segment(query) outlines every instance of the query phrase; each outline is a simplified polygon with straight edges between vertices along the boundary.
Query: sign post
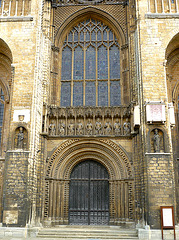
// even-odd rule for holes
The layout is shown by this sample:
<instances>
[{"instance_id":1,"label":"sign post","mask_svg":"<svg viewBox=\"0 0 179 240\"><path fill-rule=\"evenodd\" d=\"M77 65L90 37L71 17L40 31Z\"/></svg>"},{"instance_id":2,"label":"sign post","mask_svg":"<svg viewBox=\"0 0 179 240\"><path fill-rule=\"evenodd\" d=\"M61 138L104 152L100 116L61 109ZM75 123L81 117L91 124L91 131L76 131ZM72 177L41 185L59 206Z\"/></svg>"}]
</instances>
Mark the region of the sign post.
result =
<instances>
[{"instance_id":1,"label":"sign post","mask_svg":"<svg viewBox=\"0 0 179 240\"><path fill-rule=\"evenodd\" d=\"M176 240L175 229L174 214L174 210L173 206L162 206L160 207L161 211L161 224L162 236L162 240L164 240L163 235L163 229L173 229L174 231L174 240Z\"/></svg>"}]
</instances>

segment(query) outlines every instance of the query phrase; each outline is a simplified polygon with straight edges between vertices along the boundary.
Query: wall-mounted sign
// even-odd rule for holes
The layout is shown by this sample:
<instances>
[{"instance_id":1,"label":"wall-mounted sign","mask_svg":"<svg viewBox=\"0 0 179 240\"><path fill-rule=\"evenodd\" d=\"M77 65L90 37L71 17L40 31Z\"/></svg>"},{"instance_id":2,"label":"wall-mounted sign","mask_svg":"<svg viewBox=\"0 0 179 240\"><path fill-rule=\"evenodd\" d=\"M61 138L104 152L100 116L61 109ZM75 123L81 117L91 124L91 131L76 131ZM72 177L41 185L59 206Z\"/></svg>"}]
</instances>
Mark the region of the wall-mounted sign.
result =
<instances>
[{"instance_id":1,"label":"wall-mounted sign","mask_svg":"<svg viewBox=\"0 0 179 240\"><path fill-rule=\"evenodd\" d=\"M165 122L166 120L165 109L165 105L164 103L154 102L150 102L146 104L146 114L147 122L151 123L154 122Z\"/></svg>"},{"instance_id":2,"label":"wall-mounted sign","mask_svg":"<svg viewBox=\"0 0 179 240\"><path fill-rule=\"evenodd\" d=\"M175 229L174 214L174 210L173 206L162 206L160 207L161 209L161 222L162 236L162 240L163 240L163 229L173 229L174 231L174 240L176 240Z\"/></svg>"}]
</instances>

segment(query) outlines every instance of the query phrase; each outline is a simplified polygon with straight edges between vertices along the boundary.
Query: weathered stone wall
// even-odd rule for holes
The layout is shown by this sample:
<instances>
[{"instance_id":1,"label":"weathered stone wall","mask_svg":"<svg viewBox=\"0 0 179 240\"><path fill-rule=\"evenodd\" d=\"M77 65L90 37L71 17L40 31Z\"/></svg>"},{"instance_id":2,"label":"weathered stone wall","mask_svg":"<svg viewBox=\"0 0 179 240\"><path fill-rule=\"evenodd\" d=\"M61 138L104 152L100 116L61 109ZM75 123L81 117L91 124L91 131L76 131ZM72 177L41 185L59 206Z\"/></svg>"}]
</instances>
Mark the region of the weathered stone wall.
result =
<instances>
[{"instance_id":1,"label":"weathered stone wall","mask_svg":"<svg viewBox=\"0 0 179 240\"><path fill-rule=\"evenodd\" d=\"M160 220L160 206L175 206L174 184L173 171L173 163L172 165L170 154L162 154L158 153L160 154L148 154L146 155L147 175L147 188L148 208L148 212L146 213L148 220L149 225L153 228L160 228L161 225Z\"/></svg>"},{"instance_id":2,"label":"weathered stone wall","mask_svg":"<svg viewBox=\"0 0 179 240\"><path fill-rule=\"evenodd\" d=\"M39 169L41 164L39 152L41 148L40 135L42 124L43 102L43 95L47 98L48 85L50 69L49 57L50 55L49 32L44 32L46 36L43 34L42 21L42 9L49 11L50 2L44 5L43 1L31 0L31 16L17 17L11 16L10 20L3 19L0 25L1 37L9 47L12 53L14 72L14 76L12 84L12 94L10 100L10 107L11 119L9 131L8 149L12 149L13 153L9 152L6 155L6 163L5 171L6 173L4 182L7 184L4 187L4 201L3 224L25 226L28 220L28 214L31 212L29 219L29 223L35 223L36 215L36 207L38 186L37 182L40 175ZM25 149L13 151L14 147L15 131L21 126L26 129L28 138L27 143L29 151L27 155ZM15 170L12 178L12 169L16 169L21 162L25 162L21 165L27 167L22 169L22 173L25 180L21 187L21 181L11 183L14 179L18 178L19 170ZM50 23L50 17L47 13L44 18ZM8 195L8 191L11 192L15 191L13 195ZM20 114L24 116L24 120L19 118ZM24 208L27 201L28 203L28 207ZM16 188L14 191L13 187L15 188L16 183Z\"/></svg>"},{"instance_id":3,"label":"weathered stone wall","mask_svg":"<svg viewBox=\"0 0 179 240\"><path fill-rule=\"evenodd\" d=\"M6 154L5 169L5 175L3 191L3 222L6 226L11 225L21 226L25 226L28 220L29 210L29 203L27 193L27 183L28 177L27 173L28 169L28 160L29 152L21 151L11 151L13 152L8 151Z\"/></svg>"},{"instance_id":4,"label":"weathered stone wall","mask_svg":"<svg viewBox=\"0 0 179 240\"><path fill-rule=\"evenodd\" d=\"M165 154L146 154L144 160L144 186L146 190L146 200L147 202L145 211L147 224L148 224L153 228L160 228L160 206L174 205L176 211L175 198L174 171L172 150L171 131L168 115L168 102L171 101L168 97L167 91L166 72L165 64L166 66L166 50L169 43L174 36L178 33L179 25L179 21L178 17L171 14L169 18L164 14L148 14L148 1L137 1L137 7L138 11L137 15L138 23L137 25L138 29L140 56L140 63L141 69L140 74L142 81L141 90L142 88L143 94L141 105L141 109L143 109L142 120L142 133L144 144L144 152L146 153L150 152L148 147L150 140L147 134L149 128L159 128L164 129L165 133L164 146L168 146L164 149ZM164 124L160 122L155 125L153 124L149 127L146 125L146 111L145 104L149 101L163 101L165 105L166 122Z\"/></svg>"},{"instance_id":5,"label":"weathered stone wall","mask_svg":"<svg viewBox=\"0 0 179 240\"><path fill-rule=\"evenodd\" d=\"M69 29L72 15L78 11L84 9L83 13L88 14L87 7L91 15L92 11L107 23L107 15L110 19L110 24L114 29L115 33L119 33L113 23L119 21L126 40L129 35L129 45L121 46L124 54L122 63L125 71L124 78L128 81L124 83L125 102L132 101L134 105L140 105L141 117L141 129L134 129L133 135L137 134L132 141L132 136L111 139L125 149L134 167L135 177L135 217L139 222L144 216L148 224L155 228L159 227L160 218L159 205L175 205L174 174L170 128L168 120L168 102L172 100L168 98L167 91L165 61L166 48L174 35L178 33L179 25L179 18L165 18L165 14L160 18L147 14L147 0L137 1L137 27L135 16L135 1L129 1L129 7L111 4L107 5L85 6L63 6L51 9L51 1L31 0L31 17L13 18L9 21L0 21L1 38L7 43L12 53L14 76L11 86L12 94L9 105L11 116L5 115L12 120L4 129L10 132L8 142L8 150L6 157L4 188L4 209L3 220L4 224L23 226L27 223L36 224L40 222L43 217L45 182L45 169L47 157L51 155L52 151L66 139L41 136L42 128L43 102L49 104L52 99L50 81L50 77L59 67L59 61L60 55L58 51L51 55L51 43L55 43L55 35L60 47L61 42L60 37L59 30L65 29L66 33ZM150 127L146 126L145 109L145 101L163 101L166 105L166 123L157 125L155 127L164 129L166 137L163 144L168 146L163 153L156 154L150 152L150 138L147 134ZM14 150L15 130L21 126L25 127L28 134L28 151L22 150ZM25 120L19 120L19 114L25 114ZM3 179L3 160L0 166L2 170L1 179ZM178 71L176 69L174 77L177 78ZM3 193L0 188L0 199ZM2 206L0 200L0 211ZM4 139L7 141L7 135ZM128 19L126 22L126 14ZM52 21L54 16L54 24Z\"/></svg>"}]
</instances>

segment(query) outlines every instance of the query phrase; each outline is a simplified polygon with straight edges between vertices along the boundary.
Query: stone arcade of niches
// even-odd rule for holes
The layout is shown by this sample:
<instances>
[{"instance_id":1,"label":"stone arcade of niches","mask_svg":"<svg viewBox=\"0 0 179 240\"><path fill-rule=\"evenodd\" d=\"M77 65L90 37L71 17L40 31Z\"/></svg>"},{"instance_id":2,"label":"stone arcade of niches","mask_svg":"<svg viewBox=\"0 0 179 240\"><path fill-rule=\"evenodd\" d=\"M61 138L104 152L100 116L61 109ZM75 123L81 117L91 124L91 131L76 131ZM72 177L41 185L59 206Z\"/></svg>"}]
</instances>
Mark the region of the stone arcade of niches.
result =
<instances>
[{"instance_id":1,"label":"stone arcade of niches","mask_svg":"<svg viewBox=\"0 0 179 240\"><path fill-rule=\"evenodd\" d=\"M0 147L0 220L4 229L8 227L27 227L66 225L116 225L144 229L160 229L160 206L173 206L176 226L179 222L179 29L178 0L165 1L161 0L99 0L90 1L86 0L2 0L0 6Z\"/></svg>"}]
</instances>

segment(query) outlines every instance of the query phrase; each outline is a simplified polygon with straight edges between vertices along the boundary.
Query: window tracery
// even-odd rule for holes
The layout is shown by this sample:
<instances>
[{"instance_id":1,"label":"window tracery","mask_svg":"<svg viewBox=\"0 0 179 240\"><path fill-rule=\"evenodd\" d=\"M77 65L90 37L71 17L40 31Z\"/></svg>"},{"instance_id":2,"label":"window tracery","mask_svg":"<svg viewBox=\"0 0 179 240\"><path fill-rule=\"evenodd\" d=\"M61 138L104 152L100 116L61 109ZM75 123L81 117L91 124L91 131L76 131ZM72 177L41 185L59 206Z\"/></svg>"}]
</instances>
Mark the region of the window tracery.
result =
<instances>
[{"instance_id":1,"label":"window tracery","mask_svg":"<svg viewBox=\"0 0 179 240\"><path fill-rule=\"evenodd\" d=\"M74 106L119 106L121 103L120 71L120 55L119 44L113 31L106 25L100 21L91 19L81 22L71 30L66 37L62 49L61 81L61 107Z\"/></svg>"}]
</instances>

